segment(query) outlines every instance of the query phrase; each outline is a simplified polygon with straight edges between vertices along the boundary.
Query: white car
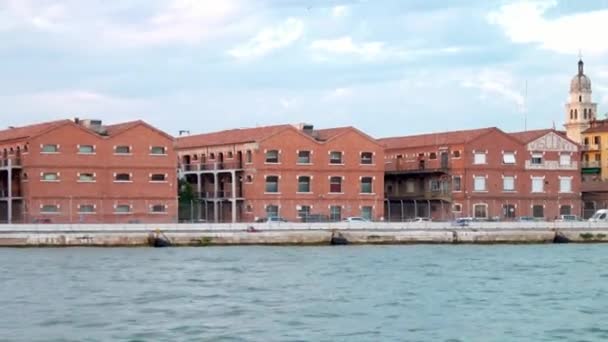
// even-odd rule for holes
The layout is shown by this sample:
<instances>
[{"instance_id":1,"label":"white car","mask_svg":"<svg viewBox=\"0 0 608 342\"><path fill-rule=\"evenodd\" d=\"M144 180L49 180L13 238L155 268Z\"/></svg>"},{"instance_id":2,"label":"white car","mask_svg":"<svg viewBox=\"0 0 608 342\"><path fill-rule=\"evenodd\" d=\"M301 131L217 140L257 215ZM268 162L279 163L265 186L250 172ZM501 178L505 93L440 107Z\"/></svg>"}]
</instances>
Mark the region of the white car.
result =
<instances>
[{"instance_id":1,"label":"white car","mask_svg":"<svg viewBox=\"0 0 608 342\"><path fill-rule=\"evenodd\" d=\"M370 222L369 220L362 217L348 217L343 220L345 222L354 222L365 223Z\"/></svg>"}]
</instances>

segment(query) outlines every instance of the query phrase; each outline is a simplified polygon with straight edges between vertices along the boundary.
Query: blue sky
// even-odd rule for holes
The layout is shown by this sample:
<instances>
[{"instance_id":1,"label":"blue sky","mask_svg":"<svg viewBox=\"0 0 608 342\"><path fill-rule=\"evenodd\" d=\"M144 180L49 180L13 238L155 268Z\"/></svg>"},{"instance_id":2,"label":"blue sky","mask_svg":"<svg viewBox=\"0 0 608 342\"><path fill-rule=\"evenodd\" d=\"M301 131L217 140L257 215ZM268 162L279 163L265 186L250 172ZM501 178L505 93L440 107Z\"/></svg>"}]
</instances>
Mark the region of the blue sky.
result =
<instances>
[{"instance_id":1,"label":"blue sky","mask_svg":"<svg viewBox=\"0 0 608 342\"><path fill-rule=\"evenodd\" d=\"M132 0L118 1L88 0L0 0L0 118L4 127L61 118L101 118L108 123L141 118L173 135L185 128L193 133L270 124L308 122L318 127L353 125L376 137L494 126L510 131L523 130L525 111L528 129L562 126L569 82L576 71L577 55L581 49L600 115L608 111L608 0L529 1L319 0Z\"/></svg>"}]
</instances>

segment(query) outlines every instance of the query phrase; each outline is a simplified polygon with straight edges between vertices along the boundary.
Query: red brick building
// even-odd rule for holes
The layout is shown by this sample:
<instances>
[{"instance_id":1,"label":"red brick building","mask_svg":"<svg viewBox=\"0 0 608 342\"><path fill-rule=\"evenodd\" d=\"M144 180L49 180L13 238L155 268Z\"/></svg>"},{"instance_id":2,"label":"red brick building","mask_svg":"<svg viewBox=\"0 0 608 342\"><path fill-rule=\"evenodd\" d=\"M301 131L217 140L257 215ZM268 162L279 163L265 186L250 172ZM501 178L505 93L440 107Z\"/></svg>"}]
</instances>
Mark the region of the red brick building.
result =
<instances>
[{"instance_id":1,"label":"red brick building","mask_svg":"<svg viewBox=\"0 0 608 342\"><path fill-rule=\"evenodd\" d=\"M385 213L388 220L397 221L419 216L445 220L457 217L474 217L482 219L512 220L520 216L532 216L537 218L552 219L561 214L581 214L580 175L580 158L579 145L568 139L564 133L553 130L539 130L507 134L496 127L479 129L380 139L378 141L386 146L385 154L386 158L385 194L387 202Z\"/></svg>"},{"instance_id":2,"label":"red brick building","mask_svg":"<svg viewBox=\"0 0 608 342\"><path fill-rule=\"evenodd\" d=\"M172 137L142 121L137 121L105 126L98 120L75 120L56 121L4 130L0 132L0 222L105 223L140 222L177 222L177 179Z\"/></svg>"},{"instance_id":3,"label":"red brick building","mask_svg":"<svg viewBox=\"0 0 608 342\"><path fill-rule=\"evenodd\" d=\"M352 127L316 130L310 125L277 125L254 128L238 129L176 138L176 147L182 174L194 187L197 194L195 219L217 222L253 221L257 218L280 216L290 221L299 221L303 218L319 214L335 221L350 216L362 216L377 220L382 219L383 211L384 148L372 138Z\"/></svg>"}]
</instances>

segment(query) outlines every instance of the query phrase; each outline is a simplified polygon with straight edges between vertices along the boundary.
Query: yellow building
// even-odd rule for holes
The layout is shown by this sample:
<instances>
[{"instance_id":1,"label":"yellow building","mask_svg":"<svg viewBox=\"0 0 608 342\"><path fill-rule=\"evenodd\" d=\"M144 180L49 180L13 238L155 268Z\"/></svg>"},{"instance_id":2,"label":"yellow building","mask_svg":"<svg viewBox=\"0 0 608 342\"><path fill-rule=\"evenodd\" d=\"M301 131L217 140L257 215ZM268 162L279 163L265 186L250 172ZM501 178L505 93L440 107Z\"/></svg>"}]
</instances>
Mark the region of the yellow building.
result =
<instances>
[{"instance_id":1,"label":"yellow building","mask_svg":"<svg viewBox=\"0 0 608 342\"><path fill-rule=\"evenodd\" d=\"M608 180L608 120L595 120L590 123L590 127L581 132L582 144L583 149L581 170L582 174L582 178L584 182L602 182Z\"/></svg>"}]
</instances>

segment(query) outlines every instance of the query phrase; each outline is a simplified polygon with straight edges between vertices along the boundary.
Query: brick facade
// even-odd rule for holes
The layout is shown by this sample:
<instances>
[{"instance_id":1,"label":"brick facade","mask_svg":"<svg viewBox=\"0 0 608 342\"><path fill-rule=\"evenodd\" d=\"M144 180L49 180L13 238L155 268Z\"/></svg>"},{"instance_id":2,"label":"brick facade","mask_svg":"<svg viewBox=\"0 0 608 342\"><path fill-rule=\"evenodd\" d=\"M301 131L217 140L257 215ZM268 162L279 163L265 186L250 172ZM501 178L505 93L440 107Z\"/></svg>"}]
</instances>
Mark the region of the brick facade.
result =
<instances>
[{"instance_id":1,"label":"brick facade","mask_svg":"<svg viewBox=\"0 0 608 342\"><path fill-rule=\"evenodd\" d=\"M56 122L12 129L0 132L0 147L3 163L1 187L4 199L0 213L0 221L8 221L8 187L6 181L9 172L8 160L12 160L10 173L13 180L11 190L13 208L11 218L13 222L96 223L153 222L175 222L177 218L177 192L175 160L173 138L141 121L95 128L85 127L82 121L61 120ZM12 130L24 132L17 137Z\"/></svg>"}]
</instances>

